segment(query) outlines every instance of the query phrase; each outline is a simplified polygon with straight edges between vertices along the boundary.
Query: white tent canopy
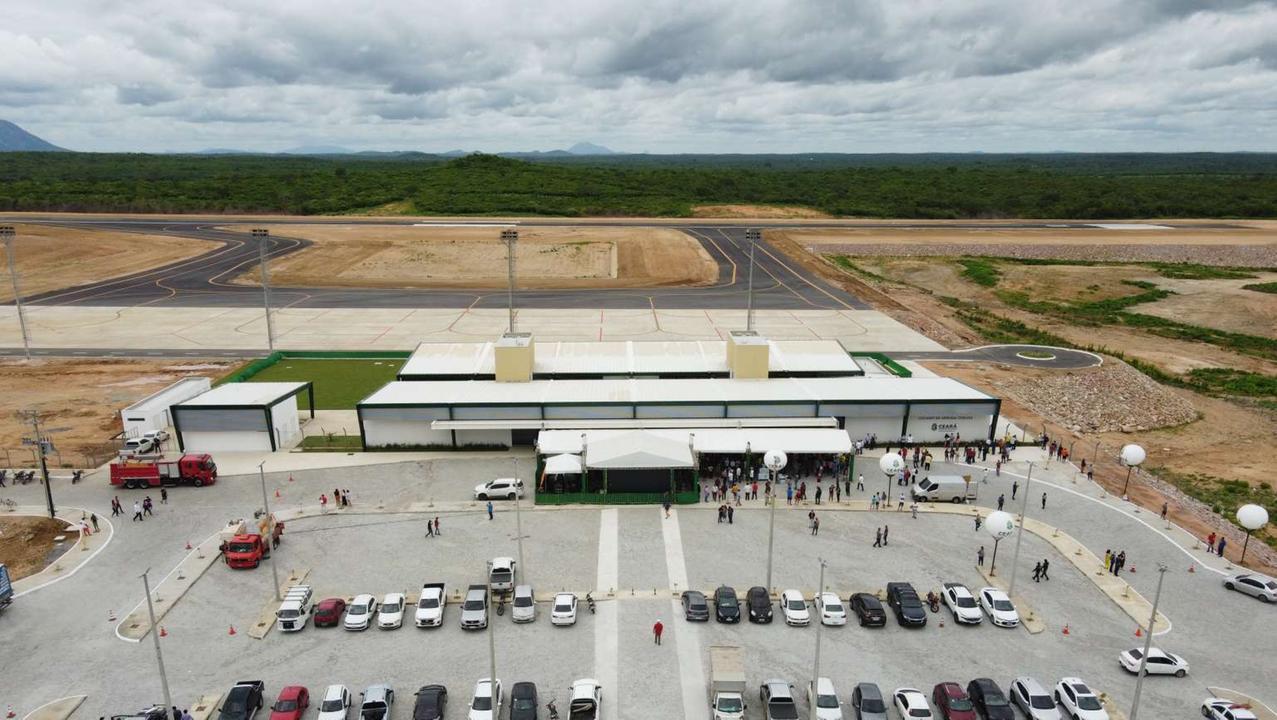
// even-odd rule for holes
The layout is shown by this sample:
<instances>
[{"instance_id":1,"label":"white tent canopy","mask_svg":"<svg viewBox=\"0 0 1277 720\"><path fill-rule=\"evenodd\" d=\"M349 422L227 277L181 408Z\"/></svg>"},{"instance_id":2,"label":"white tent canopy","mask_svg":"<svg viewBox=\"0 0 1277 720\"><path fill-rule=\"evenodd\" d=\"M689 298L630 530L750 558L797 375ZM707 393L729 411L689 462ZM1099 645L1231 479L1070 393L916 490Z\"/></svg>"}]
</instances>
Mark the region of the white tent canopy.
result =
<instances>
[{"instance_id":1,"label":"white tent canopy","mask_svg":"<svg viewBox=\"0 0 1277 720\"><path fill-rule=\"evenodd\" d=\"M612 435L594 442L588 442L584 455L587 468L617 469L689 468L693 466L692 452L687 442L645 431L630 431Z\"/></svg>"},{"instance_id":2,"label":"white tent canopy","mask_svg":"<svg viewBox=\"0 0 1277 720\"><path fill-rule=\"evenodd\" d=\"M580 474L582 471L582 466L581 459L578 455L565 453L552 456L546 459L544 471L547 474Z\"/></svg>"},{"instance_id":3,"label":"white tent canopy","mask_svg":"<svg viewBox=\"0 0 1277 720\"><path fill-rule=\"evenodd\" d=\"M838 454L850 452L852 446L850 438L844 430L833 428L696 428L692 429L627 430L545 430L538 434L538 451L542 454L581 453L585 439L587 465L598 468L595 462L598 444L619 437L639 435L658 437L678 444L687 449L690 437L692 449L698 453L739 454L748 450L759 454L775 449L794 454Z\"/></svg>"}]
</instances>

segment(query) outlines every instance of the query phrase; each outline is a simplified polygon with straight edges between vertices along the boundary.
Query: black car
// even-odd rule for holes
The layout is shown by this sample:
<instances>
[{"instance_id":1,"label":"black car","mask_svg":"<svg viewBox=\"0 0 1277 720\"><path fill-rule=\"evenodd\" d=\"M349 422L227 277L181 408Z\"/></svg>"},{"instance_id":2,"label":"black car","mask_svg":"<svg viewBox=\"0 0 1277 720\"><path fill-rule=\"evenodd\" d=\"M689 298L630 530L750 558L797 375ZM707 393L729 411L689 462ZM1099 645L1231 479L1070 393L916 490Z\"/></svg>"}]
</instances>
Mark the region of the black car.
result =
<instances>
[{"instance_id":1,"label":"black car","mask_svg":"<svg viewBox=\"0 0 1277 720\"><path fill-rule=\"evenodd\" d=\"M517 682L512 687L510 698L510 720L538 720L538 709L537 689L535 684L531 682Z\"/></svg>"},{"instance_id":2,"label":"black car","mask_svg":"<svg viewBox=\"0 0 1277 720\"><path fill-rule=\"evenodd\" d=\"M441 720L445 713L447 698L447 691L445 686L436 684L421 687L416 693L416 699L412 716L413 720Z\"/></svg>"},{"instance_id":3,"label":"black car","mask_svg":"<svg viewBox=\"0 0 1277 720\"><path fill-rule=\"evenodd\" d=\"M856 593L851 596L849 600L850 607L857 617L861 626L882 627L886 625L886 613L881 603L876 596L868 593Z\"/></svg>"},{"instance_id":4,"label":"black car","mask_svg":"<svg viewBox=\"0 0 1277 720\"><path fill-rule=\"evenodd\" d=\"M681 598L686 620L691 621L709 621L709 610L707 601L705 595L699 591L691 590L683 591Z\"/></svg>"},{"instance_id":5,"label":"black car","mask_svg":"<svg viewBox=\"0 0 1277 720\"><path fill-rule=\"evenodd\" d=\"M986 720L1015 720L1015 714L1005 695L993 680L986 678L978 678L969 682L967 689L967 694L980 717Z\"/></svg>"},{"instance_id":6,"label":"black car","mask_svg":"<svg viewBox=\"0 0 1277 720\"><path fill-rule=\"evenodd\" d=\"M262 680L237 682L227 694L220 709L219 720L251 720L262 708L264 704L264 684Z\"/></svg>"},{"instance_id":7,"label":"black car","mask_svg":"<svg viewBox=\"0 0 1277 720\"><path fill-rule=\"evenodd\" d=\"M723 623L738 623L740 619L740 605L735 590L727 586L719 586L714 593L714 598L716 621Z\"/></svg>"},{"instance_id":8,"label":"black car","mask_svg":"<svg viewBox=\"0 0 1277 720\"><path fill-rule=\"evenodd\" d=\"M163 706L153 705L134 714L130 715L114 715L110 716L110 720L168 720L169 716L169 710Z\"/></svg>"},{"instance_id":9,"label":"black car","mask_svg":"<svg viewBox=\"0 0 1277 720\"><path fill-rule=\"evenodd\" d=\"M747 601L749 620L756 623L770 623L773 618L773 606L769 592L761 586L756 586L749 589L747 593Z\"/></svg>"},{"instance_id":10,"label":"black car","mask_svg":"<svg viewBox=\"0 0 1277 720\"><path fill-rule=\"evenodd\" d=\"M894 611L899 625L913 627L921 627L926 625L927 620L926 611L919 597L911 584L904 582L892 582L887 584L888 603Z\"/></svg>"},{"instance_id":11,"label":"black car","mask_svg":"<svg viewBox=\"0 0 1277 720\"><path fill-rule=\"evenodd\" d=\"M856 720L885 720L887 716L887 707L879 687L872 683L859 683L853 690L851 701Z\"/></svg>"}]
</instances>

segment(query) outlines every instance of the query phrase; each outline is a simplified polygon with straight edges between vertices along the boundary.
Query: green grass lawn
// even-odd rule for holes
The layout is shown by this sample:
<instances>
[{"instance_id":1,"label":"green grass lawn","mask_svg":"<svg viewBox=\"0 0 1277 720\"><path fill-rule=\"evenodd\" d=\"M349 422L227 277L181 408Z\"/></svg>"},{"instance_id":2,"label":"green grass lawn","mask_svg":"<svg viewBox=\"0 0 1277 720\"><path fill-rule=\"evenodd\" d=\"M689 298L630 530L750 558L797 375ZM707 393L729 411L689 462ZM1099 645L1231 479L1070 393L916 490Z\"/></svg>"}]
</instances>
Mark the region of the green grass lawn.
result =
<instances>
[{"instance_id":1,"label":"green grass lawn","mask_svg":"<svg viewBox=\"0 0 1277 720\"><path fill-rule=\"evenodd\" d=\"M392 381L403 363L401 359L290 359L286 358L254 376L252 382L310 381L314 383L316 409L353 409L357 403L388 382ZM307 396L304 392L298 395L298 409L309 409Z\"/></svg>"}]
</instances>

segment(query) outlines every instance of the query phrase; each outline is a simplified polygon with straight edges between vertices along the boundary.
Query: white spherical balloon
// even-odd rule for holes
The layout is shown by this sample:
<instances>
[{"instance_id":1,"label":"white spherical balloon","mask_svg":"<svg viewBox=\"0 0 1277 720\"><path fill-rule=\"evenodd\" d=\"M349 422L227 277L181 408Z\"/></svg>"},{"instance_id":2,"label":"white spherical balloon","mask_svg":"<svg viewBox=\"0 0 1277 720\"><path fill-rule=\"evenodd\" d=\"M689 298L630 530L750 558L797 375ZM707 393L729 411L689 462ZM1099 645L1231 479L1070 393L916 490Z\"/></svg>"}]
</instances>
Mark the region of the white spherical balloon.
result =
<instances>
[{"instance_id":1,"label":"white spherical balloon","mask_svg":"<svg viewBox=\"0 0 1277 720\"><path fill-rule=\"evenodd\" d=\"M1146 458L1146 452L1141 446L1134 444L1128 444L1123 447L1120 452L1120 456L1123 463L1128 466L1139 466Z\"/></svg>"},{"instance_id":2,"label":"white spherical balloon","mask_svg":"<svg viewBox=\"0 0 1277 720\"><path fill-rule=\"evenodd\" d=\"M786 466L787 462L787 456L785 452L778 450L769 450L764 455L764 465L771 470L777 472Z\"/></svg>"},{"instance_id":3,"label":"white spherical balloon","mask_svg":"<svg viewBox=\"0 0 1277 720\"><path fill-rule=\"evenodd\" d=\"M888 453L881 457L879 462L879 466L882 472L887 475L895 475L900 473L904 468L905 462L897 453Z\"/></svg>"},{"instance_id":4,"label":"white spherical balloon","mask_svg":"<svg viewBox=\"0 0 1277 720\"><path fill-rule=\"evenodd\" d=\"M1237 511L1236 516L1240 524L1245 528L1252 531L1257 530L1261 528L1268 523L1269 517L1267 510L1261 506L1254 504L1248 504L1240 507Z\"/></svg>"},{"instance_id":5,"label":"white spherical balloon","mask_svg":"<svg viewBox=\"0 0 1277 720\"><path fill-rule=\"evenodd\" d=\"M984 523L984 527L991 536L998 540L1006 538L1014 532L1015 526L1015 519L1011 514L1003 511L994 511L988 515Z\"/></svg>"}]
</instances>

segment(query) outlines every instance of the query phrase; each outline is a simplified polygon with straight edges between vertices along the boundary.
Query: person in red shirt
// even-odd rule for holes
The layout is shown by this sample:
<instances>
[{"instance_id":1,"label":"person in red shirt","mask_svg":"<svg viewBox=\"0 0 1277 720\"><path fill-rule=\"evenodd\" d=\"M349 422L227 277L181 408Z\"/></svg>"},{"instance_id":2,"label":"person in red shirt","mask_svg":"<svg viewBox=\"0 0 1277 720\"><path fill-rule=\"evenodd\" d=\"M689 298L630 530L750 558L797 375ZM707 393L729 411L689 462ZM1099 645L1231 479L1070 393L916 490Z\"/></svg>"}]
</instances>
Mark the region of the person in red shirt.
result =
<instances>
[{"instance_id":1,"label":"person in red shirt","mask_svg":"<svg viewBox=\"0 0 1277 720\"><path fill-rule=\"evenodd\" d=\"M653 626L654 640L656 645L661 645L661 639L664 627L661 621L658 619Z\"/></svg>"}]
</instances>

